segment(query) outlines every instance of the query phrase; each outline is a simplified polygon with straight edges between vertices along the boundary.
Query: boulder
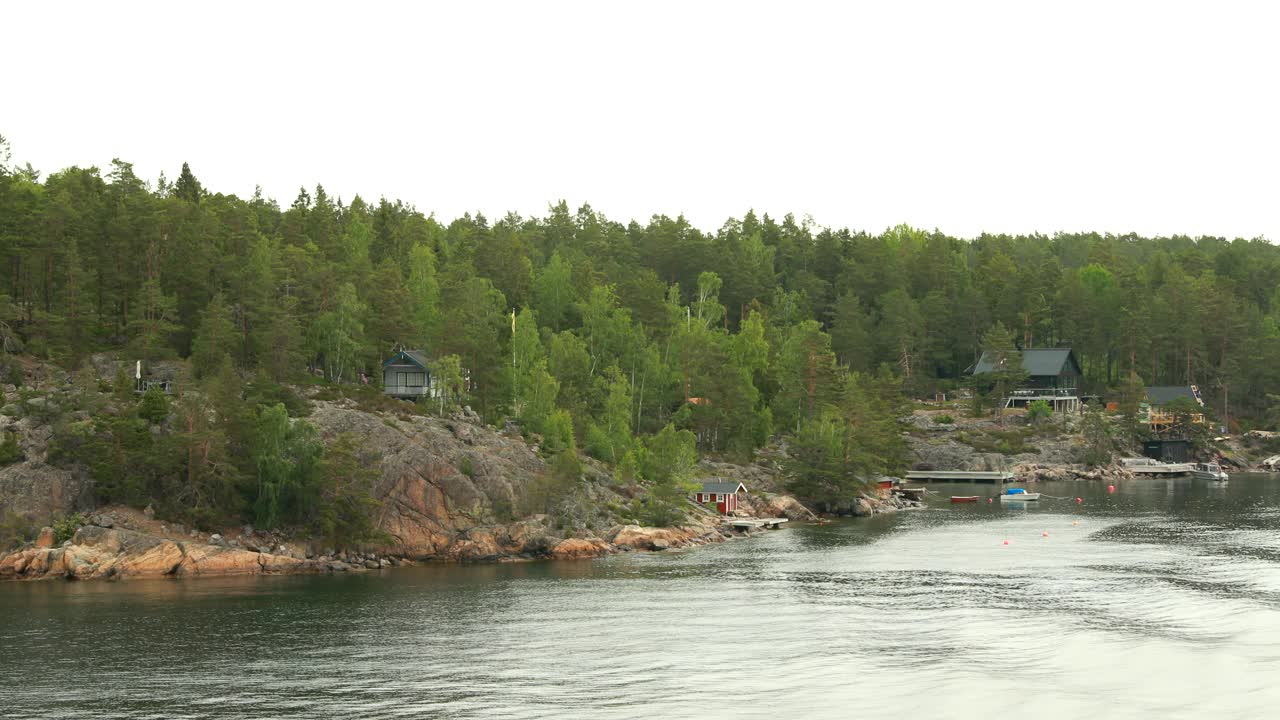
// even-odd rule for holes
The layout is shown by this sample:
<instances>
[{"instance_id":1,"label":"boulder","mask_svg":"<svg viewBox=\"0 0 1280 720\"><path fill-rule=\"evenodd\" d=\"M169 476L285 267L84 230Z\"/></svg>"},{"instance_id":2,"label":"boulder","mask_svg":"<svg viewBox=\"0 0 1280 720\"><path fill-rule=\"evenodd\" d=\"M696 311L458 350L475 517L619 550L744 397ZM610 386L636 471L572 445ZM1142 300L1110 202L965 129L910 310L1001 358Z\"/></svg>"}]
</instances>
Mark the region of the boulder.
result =
<instances>
[{"instance_id":1,"label":"boulder","mask_svg":"<svg viewBox=\"0 0 1280 720\"><path fill-rule=\"evenodd\" d=\"M571 559L595 557L609 552L609 544L598 538L581 539L577 538L570 538L559 541L546 555L554 559Z\"/></svg>"},{"instance_id":2,"label":"boulder","mask_svg":"<svg viewBox=\"0 0 1280 720\"><path fill-rule=\"evenodd\" d=\"M52 548L55 543L55 532L53 528L46 526L41 529L35 541L34 547L38 549Z\"/></svg>"}]
</instances>

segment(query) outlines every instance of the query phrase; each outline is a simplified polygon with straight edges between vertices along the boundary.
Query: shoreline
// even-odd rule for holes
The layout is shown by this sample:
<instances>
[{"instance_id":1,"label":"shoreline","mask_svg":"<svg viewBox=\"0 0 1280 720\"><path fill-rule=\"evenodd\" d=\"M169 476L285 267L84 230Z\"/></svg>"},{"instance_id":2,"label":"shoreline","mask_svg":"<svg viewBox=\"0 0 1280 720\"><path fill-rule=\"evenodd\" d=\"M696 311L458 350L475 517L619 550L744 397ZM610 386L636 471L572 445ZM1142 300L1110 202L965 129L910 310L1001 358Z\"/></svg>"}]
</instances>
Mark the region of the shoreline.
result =
<instances>
[{"instance_id":1,"label":"shoreline","mask_svg":"<svg viewBox=\"0 0 1280 720\"><path fill-rule=\"evenodd\" d=\"M78 528L72 538L54 547L51 528L46 528L34 545L16 549L0 557L0 581L103 580L314 574L360 572L426 564L476 564L562 560L582 560L631 552L657 552L723 542L767 532L762 529L733 529L718 517L699 518L703 522L673 527L615 526L604 537L528 538L520 551L492 543L498 534L516 534L529 520L503 528L473 528L444 554L394 553L384 549L305 552L252 535L226 540L218 533L210 534L209 540L177 539L174 532L152 532L131 528L128 520L116 527L118 510L93 515L89 523Z\"/></svg>"}]
</instances>

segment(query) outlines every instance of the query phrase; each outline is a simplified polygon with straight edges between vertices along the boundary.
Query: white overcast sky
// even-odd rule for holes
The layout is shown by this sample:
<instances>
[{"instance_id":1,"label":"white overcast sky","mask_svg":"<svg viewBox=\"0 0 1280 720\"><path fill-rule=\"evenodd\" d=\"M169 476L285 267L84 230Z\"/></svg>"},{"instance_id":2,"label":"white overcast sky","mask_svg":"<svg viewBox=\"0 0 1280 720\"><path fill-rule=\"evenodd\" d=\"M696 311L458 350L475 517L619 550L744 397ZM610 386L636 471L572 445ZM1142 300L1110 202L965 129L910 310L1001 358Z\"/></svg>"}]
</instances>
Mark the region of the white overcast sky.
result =
<instances>
[{"instance_id":1,"label":"white overcast sky","mask_svg":"<svg viewBox=\"0 0 1280 720\"><path fill-rule=\"evenodd\" d=\"M813 217L818 224L876 231L901 222L956 234L1074 230L1280 238L1280 13L1269 3L1083 2L646 2L285 3L281 2L7 3L0 13L0 130L11 142L15 161L46 171L126 159L143 177L174 176L185 159L208 189L248 196L256 184L286 207L301 187L321 183L334 195L399 198L445 220L476 209L493 218L511 210L536 216L561 197L575 207L585 201L618 221L681 212L707 230L746 210Z\"/></svg>"}]
</instances>

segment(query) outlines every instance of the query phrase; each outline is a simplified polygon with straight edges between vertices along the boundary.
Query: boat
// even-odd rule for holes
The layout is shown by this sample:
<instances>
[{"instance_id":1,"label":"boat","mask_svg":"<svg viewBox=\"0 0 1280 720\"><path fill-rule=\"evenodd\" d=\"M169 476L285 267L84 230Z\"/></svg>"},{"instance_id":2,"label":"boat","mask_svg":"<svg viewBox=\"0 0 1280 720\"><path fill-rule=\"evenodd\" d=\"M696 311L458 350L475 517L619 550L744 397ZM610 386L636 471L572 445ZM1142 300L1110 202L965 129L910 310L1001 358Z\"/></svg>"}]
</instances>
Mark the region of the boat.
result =
<instances>
[{"instance_id":1,"label":"boat","mask_svg":"<svg viewBox=\"0 0 1280 720\"><path fill-rule=\"evenodd\" d=\"M1195 464L1192 471L1193 477L1217 483L1224 483L1228 481L1228 474L1224 472L1219 464L1215 462L1205 462Z\"/></svg>"},{"instance_id":2,"label":"boat","mask_svg":"<svg viewBox=\"0 0 1280 720\"><path fill-rule=\"evenodd\" d=\"M950 496L950 503L977 503L980 497L975 495L973 496Z\"/></svg>"},{"instance_id":3,"label":"boat","mask_svg":"<svg viewBox=\"0 0 1280 720\"><path fill-rule=\"evenodd\" d=\"M1001 502L1019 502L1038 501L1040 497L1040 493L1028 493L1025 489L1019 488L1010 488L1000 495Z\"/></svg>"}]
</instances>

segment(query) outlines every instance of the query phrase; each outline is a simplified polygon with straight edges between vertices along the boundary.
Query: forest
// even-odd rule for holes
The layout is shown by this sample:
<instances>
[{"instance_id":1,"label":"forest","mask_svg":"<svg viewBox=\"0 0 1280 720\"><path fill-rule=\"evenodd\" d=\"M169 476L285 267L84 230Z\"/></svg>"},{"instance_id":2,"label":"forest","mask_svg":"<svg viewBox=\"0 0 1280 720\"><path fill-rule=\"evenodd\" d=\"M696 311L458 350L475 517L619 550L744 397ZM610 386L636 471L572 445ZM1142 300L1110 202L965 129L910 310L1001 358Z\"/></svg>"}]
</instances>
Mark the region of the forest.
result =
<instances>
[{"instance_id":1,"label":"forest","mask_svg":"<svg viewBox=\"0 0 1280 720\"><path fill-rule=\"evenodd\" d=\"M205 188L185 163L173 179L143 180L127 162L46 173L16 165L0 139L0 338L6 347L76 371L99 351L148 362L185 358L191 373L157 421L176 413L213 453L169 452L171 464L141 474L114 470L108 454L125 428L99 425L66 452L102 470L102 492L133 503L171 496L178 512L255 517L268 524L309 516L307 482L285 479L288 453L309 457L317 478L359 465L325 452L287 423L291 385L380 383L380 363L399 347L421 349L434 360L447 394L437 411L467 403L492 424L511 418L553 453L591 455L637 482L676 482L670 459L692 452L745 460L775 435L789 435L800 464L797 482L818 496L842 492L851 477L895 469L904 461L897 416L908 399L961 388L987 337L1011 337L1018 347L1074 347L1084 369L1085 391L1105 397L1137 378L1147 384L1198 384L1213 408L1237 427L1272 427L1280 376L1280 249L1264 240L1067 233L959 238L903 225L877 233L819 226L812 220L745 213L713 230L695 228L680 215L616 222L587 206L550 205L543 217L465 215L445 221L400 201L332 198L321 186L301 190L285 207L258 192L244 199ZM196 491L161 492L167 477L182 477ZM276 441L269 450L250 448L265 428Z\"/></svg>"}]
</instances>

